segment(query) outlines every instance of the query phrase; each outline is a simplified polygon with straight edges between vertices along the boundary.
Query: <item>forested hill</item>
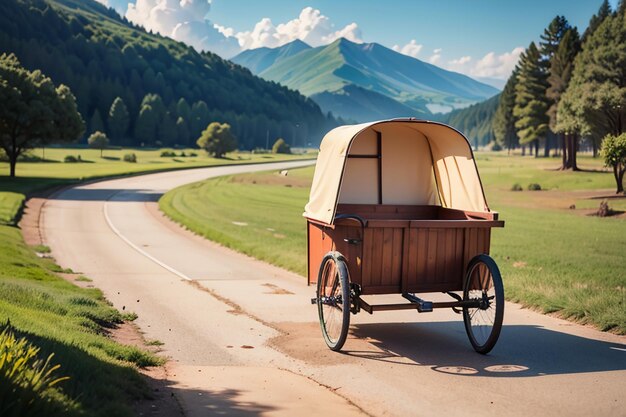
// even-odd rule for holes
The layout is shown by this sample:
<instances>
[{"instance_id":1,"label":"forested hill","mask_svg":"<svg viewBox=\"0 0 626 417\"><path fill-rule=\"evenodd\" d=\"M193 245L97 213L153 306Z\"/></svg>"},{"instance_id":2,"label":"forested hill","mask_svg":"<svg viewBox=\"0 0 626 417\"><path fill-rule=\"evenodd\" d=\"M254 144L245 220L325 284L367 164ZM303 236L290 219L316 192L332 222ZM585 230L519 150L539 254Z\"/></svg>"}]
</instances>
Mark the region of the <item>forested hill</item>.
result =
<instances>
[{"instance_id":1,"label":"forested hill","mask_svg":"<svg viewBox=\"0 0 626 417\"><path fill-rule=\"evenodd\" d=\"M463 133L470 141L473 146L484 146L494 140L492 121L499 102L500 94L481 102L462 109L455 110L442 116L440 120L444 123L454 127Z\"/></svg>"},{"instance_id":2,"label":"forested hill","mask_svg":"<svg viewBox=\"0 0 626 417\"><path fill-rule=\"evenodd\" d=\"M270 140L283 135L292 144L294 132L297 144L316 140L334 123L323 115L317 104L296 92L254 76L246 69L210 53L199 53L184 44L145 31L133 25L113 11L92 0L1 0L0 5L0 52L15 53L23 65L30 69L40 69L55 82L68 85L76 96L79 110L87 123L87 134L96 130L119 132L122 126L123 133L112 138L112 144L137 145L141 144L186 145L194 143L208 123L214 121L231 123L242 147L248 149L265 145L268 132ZM113 119L109 116L114 100L117 104Z\"/></svg>"}]
</instances>

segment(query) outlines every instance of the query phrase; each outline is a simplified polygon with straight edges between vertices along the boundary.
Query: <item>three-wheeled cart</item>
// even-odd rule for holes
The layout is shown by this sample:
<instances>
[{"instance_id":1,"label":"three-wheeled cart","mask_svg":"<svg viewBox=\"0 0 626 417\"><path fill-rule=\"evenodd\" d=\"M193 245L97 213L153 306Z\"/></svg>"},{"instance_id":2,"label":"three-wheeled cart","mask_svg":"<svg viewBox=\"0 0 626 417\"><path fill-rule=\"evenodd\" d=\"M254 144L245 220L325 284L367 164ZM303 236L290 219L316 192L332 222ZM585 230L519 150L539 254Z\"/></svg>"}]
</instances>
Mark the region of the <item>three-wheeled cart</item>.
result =
<instances>
[{"instance_id":1,"label":"three-wheeled cart","mask_svg":"<svg viewBox=\"0 0 626 417\"><path fill-rule=\"evenodd\" d=\"M317 291L312 303L317 305L323 337L329 348L336 351L341 349L347 337L351 313L407 309L428 312L435 308L451 308L462 315L469 340L476 351L487 354L494 346L500 333L504 311L504 291L499 269L489 254L491 227L504 227L504 222L488 207L470 144L460 132L443 124L415 119L395 119L386 121L338 127L329 132L322 141L308 203L304 215L307 219L308 253L308 283L317 285ZM402 294L402 302L377 304L367 295ZM434 292L448 293L451 301L433 302L420 298L417 294Z\"/></svg>"}]
</instances>

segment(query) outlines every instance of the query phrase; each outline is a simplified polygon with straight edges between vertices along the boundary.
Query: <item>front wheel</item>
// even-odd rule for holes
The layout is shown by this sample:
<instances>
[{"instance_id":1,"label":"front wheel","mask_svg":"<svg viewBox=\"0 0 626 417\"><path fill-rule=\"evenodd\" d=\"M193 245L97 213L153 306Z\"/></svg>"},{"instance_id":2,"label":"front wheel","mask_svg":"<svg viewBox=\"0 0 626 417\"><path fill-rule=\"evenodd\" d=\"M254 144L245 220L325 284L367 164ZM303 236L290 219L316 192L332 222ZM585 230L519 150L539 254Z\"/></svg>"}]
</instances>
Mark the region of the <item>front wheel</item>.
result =
<instances>
[{"instance_id":1,"label":"front wheel","mask_svg":"<svg viewBox=\"0 0 626 417\"><path fill-rule=\"evenodd\" d=\"M323 259L320 266L317 285L317 302L319 318L323 336L326 343L329 348L334 351L339 351L343 346L346 340L348 332L350 316L350 296L348 270L345 259L339 252L329 252Z\"/></svg>"},{"instance_id":2,"label":"front wheel","mask_svg":"<svg viewBox=\"0 0 626 417\"><path fill-rule=\"evenodd\" d=\"M469 264L464 286L463 301L473 301L476 306L463 308L463 315L466 332L473 347L478 353L487 354L495 345L499 337L502 325L504 312L504 291L500 272L495 262L490 256L483 254L473 258Z\"/></svg>"}]
</instances>

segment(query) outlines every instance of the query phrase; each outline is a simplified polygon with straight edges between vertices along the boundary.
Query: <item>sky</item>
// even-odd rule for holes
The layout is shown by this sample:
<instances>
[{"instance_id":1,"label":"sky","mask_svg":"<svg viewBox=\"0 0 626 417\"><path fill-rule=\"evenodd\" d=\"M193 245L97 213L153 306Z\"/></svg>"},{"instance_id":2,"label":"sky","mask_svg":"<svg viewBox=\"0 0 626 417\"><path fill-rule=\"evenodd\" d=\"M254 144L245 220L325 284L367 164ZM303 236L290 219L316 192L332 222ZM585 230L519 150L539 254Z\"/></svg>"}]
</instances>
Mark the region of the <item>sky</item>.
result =
<instances>
[{"instance_id":1,"label":"sky","mask_svg":"<svg viewBox=\"0 0 626 417\"><path fill-rule=\"evenodd\" d=\"M136 24L189 44L199 50L209 50L229 59L243 50L261 47L276 47L297 39L303 40L313 46L325 45L341 37L357 42L376 42L402 53L501 87L509 76L523 50L532 41L538 41L543 30L556 15L563 15L582 32L587 25L590 17L598 10L602 0L440 0L436 1L408 0L388 0L383 2L370 0L145 0L97 0L115 9ZM618 0L611 0L611 4L614 8Z\"/></svg>"}]
</instances>

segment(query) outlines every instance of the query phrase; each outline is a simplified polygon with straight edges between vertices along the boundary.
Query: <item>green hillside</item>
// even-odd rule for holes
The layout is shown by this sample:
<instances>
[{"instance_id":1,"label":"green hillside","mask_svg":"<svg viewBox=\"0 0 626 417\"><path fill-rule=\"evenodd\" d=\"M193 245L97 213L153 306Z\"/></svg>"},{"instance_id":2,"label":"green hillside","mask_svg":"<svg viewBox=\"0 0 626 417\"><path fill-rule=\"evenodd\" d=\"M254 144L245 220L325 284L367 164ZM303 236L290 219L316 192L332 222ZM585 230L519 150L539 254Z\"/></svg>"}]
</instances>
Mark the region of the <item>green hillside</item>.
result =
<instances>
[{"instance_id":1,"label":"green hillside","mask_svg":"<svg viewBox=\"0 0 626 417\"><path fill-rule=\"evenodd\" d=\"M412 116L431 116L430 106L451 108L469 105L497 94L497 89L474 80L464 75L446 70L396 52L376 43L357 44L342 38L328 45L304 50L290 57L277 60L265 70L259 73L260 76L287 86L315 99L325 112L340 108L349 109L354 113L358 107L365 109L355 117L359 120L367 120L370 113L397 114L398 104L412 109ZM391 107L387 109L374 106L367 108L367 103L353 101L348 105L345 89L348 84L388 98L387 102ZM354 118L354 114L344 113L336 113L340 116ZM333 103L332 96L336 96L342 103ZM254 51L248 51L247 56L248 62ZM260 54L266 55L266 51L255 50ZM321 96L325 101L316 100ZM379 104L381 100L373 100Z\"/></svg>"},{"instance_id":2,"label":"green hillside","mask_svg":"<svg viewBox=\"0 0 626 417\"><path fill-rule=\"evenodd\" d=\"M311 139L317 138L331 126L315 103L296 92L256 77L247 70L212 53L199 53L184 44L144 31L93 0L3 0L0 4L0 52L14 52L26 68L40 69L55 82L67 84L76 96L79 109L88 126L87 132L108 128L108 114L115 97L121 97L128 110L130 122L124 137L114 138L113 145L140 145L158 141L165 145L191 145L210 121L230 122L244 149L264 145L267 131L274 138L289 133L296 122ZM142 118L150 122L145 135L137 127L140 110L147 105L151 107L149 117Z\"/></svg>"},{"instance_id":3,"label":"green hillside","mask_svg":"<svg viewBox=\"0 0 626 417\"><path fill-rule=\"evenodd\" d=\"M463 109L459 109L442 116L441 121L454 127L459 130L468 137L473 146L483 146L493 141L493 137L492 121L499 102L500 94L491 98Z\"/></svg>"}]
</instances>

